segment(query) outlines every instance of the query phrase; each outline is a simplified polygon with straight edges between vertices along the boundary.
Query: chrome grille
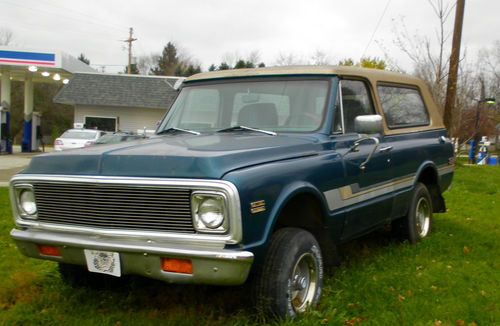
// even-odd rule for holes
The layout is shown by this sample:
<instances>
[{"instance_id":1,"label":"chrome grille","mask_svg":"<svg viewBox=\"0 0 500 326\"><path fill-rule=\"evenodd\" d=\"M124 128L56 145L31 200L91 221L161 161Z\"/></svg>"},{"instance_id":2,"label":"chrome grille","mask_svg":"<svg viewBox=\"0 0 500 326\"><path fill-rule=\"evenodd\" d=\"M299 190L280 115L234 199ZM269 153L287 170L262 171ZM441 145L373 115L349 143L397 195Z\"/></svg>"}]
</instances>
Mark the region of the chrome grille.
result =
<instances>
[{"instance_id":1,"label":"chrome grille","mask_svg":"<svg viewBox=\"0 0 500 326\"><path fill-rule=\"evenodd\" d=\"M33 184L38 211L38 220L41 222L113 229L161 231L189 233L194 233L194 228L192 223L190 201L191 190L170 187L114 184L45 182L36 182Z\"/></svg>"}]
</instances>

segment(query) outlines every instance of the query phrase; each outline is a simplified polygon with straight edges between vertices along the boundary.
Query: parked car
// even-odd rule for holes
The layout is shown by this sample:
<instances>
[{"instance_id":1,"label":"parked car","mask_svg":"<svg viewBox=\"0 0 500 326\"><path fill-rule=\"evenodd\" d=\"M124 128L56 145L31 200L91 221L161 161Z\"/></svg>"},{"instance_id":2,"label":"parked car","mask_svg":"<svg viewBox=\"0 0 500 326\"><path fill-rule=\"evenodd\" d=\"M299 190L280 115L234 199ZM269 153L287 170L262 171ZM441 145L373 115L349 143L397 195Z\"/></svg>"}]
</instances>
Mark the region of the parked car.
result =
<instances>
[{"instance_id":1,"label":"parked car","mask_svg":"<svg viewBox=\"0 0 500 326\"><path fill-rule=\"evenodd\" d=\"M115 133L109 133L102 136L98 139L95 141L93 145L112 144L140 139L143 139L147 137L144 135L134 134L122 132L117 132Z\"/></svg>"},{"instance_id":2,"label":"parked car","mask_svg":"<svg viewBox=\"0 0 500 326\"><path fill-rule=\"evenodd\" d=\"M69 129L54 141L54 151L61 151L69 149L81 148L89 146L96 142L96 140L105 134L103 131L91 129Z\"/></svg>"},{"instance_id":3,"label":"parked car","mask_svg":"<svg viewBox=\"0 0 500 326\"><path fill-rule=\"evenodd\" d=\"M85 153L49 153L34 157L27 169L12 178L10 185L16 226L10 233L23 255L58 262L63 280L84 279L90 272L116 276L135 274L175 283L239 285L252 276L256 302L265 311L279 317L293 317L315 306L320 299L325 267L335 264L337 245L389 225L396 237L415 243L428 236L431 230L433 213L446 211L442 194L451 184L454 168L453 150L436 105L424 82L411 76L372 69L329 67L286 67L230 70L196 74L185 81L175 102L157 129L156 137L132 144L92 147Z\"/></svg>"}]
</instances>

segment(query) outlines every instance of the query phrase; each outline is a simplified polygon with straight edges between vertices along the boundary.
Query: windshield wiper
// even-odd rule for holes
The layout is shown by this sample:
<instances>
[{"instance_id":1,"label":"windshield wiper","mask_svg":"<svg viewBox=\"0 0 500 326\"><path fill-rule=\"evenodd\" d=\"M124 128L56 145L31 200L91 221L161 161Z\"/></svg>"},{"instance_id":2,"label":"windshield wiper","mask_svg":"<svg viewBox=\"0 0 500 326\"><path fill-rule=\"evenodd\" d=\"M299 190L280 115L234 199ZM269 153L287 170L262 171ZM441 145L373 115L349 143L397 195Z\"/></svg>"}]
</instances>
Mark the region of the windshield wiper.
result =
<instances>
[{"instance_id":1,"label":"windshield wiper","mask_svg":"<svg viewBox=\"0 0 500 326\"><path fill-rule=\"evenodd\" d=\"M172 128L169 128L162 130L157 133L157 135L164 134L172 132L181 132L188 133L196 135L200 135L200 132L189 130L184 129L175 127L170 127Z\"/></svg>"},{"instance_id":2,"label":"windshield wiper","mask_svg":"<svg viewBox=\"0 0 500 326\"><path fill-rule=\"evenodd\" d=\"M235 126L219 130L216 132L222 132L241 131L250 131L263 133L268 135L275 136L277 135L277 133L270 131L253 128L241 125L237 125L239 126Z\"/></svg>"}]
</instances>

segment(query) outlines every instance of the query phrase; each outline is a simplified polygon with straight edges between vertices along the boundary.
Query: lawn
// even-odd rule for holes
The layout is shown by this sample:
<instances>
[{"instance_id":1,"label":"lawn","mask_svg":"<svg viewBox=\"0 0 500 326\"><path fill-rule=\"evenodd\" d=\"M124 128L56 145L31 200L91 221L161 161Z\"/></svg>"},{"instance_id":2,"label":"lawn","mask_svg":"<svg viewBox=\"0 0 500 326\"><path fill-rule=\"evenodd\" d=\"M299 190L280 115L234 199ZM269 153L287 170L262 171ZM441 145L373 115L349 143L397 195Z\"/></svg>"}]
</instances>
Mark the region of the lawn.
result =
<instances>
[{"instance_id":1,"label":"lawn","mask_svg":"<svg viewBox=\"0 0 500 326\"><path fill-rule=\"evenodd\" d=\"M217 325L290 324L307 325L500 325L500 229L500 167L458 167L452 190L445 194L449 213L436 215L432 236L415 246L391 241L382 231L341 247L342 265L326 277L323 296L318 308L295 321L274 322L265 318L251 309L247 286L229 288L200 286L175 286L135 277L124 278L95 288L72 288L61 281L54 263L25 258L18 253L8 234L13 225L6 188L0 188L0 325L195 325L206 324Z\"/></svg>"}]
</instances>

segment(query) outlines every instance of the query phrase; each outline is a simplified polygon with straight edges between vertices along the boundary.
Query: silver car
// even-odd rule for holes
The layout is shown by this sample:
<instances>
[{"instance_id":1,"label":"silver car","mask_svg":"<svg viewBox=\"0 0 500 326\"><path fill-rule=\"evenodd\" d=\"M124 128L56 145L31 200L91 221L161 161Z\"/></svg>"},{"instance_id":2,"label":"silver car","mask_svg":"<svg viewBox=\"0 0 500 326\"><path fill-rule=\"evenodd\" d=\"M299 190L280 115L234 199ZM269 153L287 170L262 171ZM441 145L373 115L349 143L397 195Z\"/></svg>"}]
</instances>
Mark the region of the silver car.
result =
<instances>
[{"instance_id":1,"label":"silver car","mask_svg":"<svg viewBox=\"0 0 500 326\"><path fill-rule=\"evenodd\" d=\"M65 131L61 136L54 141L54 151L61 151L69 149L81 148L89 146L95 143L96 140L104 134L104 132L99 130L89 129L70 129Z\"/></svg>"}]
</instances>

